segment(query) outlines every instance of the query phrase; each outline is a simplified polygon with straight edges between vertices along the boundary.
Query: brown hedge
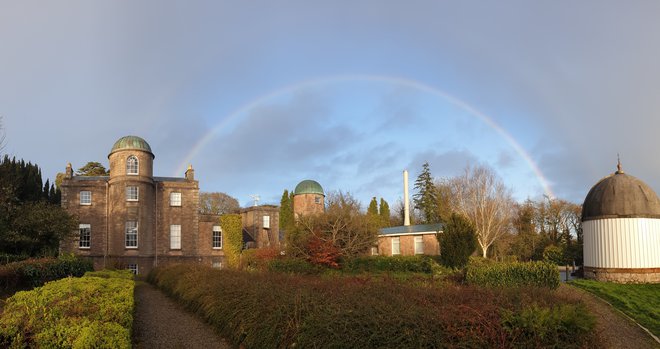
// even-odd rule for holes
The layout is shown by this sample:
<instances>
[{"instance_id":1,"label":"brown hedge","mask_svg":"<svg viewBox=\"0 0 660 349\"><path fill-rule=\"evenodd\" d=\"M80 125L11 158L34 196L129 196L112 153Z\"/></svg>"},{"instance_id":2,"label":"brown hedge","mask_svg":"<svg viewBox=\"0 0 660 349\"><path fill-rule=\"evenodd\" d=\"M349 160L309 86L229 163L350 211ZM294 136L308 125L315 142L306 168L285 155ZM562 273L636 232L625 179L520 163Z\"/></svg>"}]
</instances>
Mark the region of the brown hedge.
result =
<instances>
[{"instance_id":1,"label":"brown hedge","mask_svg":"<svg viewBox=\"0 0 660 349\"><path fill-rule=\"evenodd\" d=\"M274 273L252 273L228 270L215 270L205 267L181 265L155 269L149 276L149 280L191 310L202 316L233 344L247 348L424 348L482 348L553 347L574 348L598 345L591 331L593 323L581 304L574 304L560 298L550 290L541 288L497 289L452 285L439 286L432 283L420 287L386 278L352 277L315 277ZM543 336L535 336L533 331L524 327L535 325L518 319L517 314L560 308L577 311L556 311L557 315L549 323L555 327L546 329ZM565 330L573 335L569 340L557 335L547 334ZM563 342L549 342L549 338L562 338ZM563 314L569 314L571 318L562 318Z\"/></svg>"}]
</instances>

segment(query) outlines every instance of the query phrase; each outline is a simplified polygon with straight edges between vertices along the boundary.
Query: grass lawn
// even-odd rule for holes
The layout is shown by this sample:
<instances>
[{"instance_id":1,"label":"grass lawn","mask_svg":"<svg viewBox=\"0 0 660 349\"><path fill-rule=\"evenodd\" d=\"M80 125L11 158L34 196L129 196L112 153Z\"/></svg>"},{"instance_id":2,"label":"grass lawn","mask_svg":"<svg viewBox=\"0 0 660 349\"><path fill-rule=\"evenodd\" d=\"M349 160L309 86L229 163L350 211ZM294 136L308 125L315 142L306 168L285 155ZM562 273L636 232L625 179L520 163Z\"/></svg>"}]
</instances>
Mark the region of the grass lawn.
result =
<instances>
[{"instance_id":1,"label":"grass lawn","mask_svg":"<svg viewBox=\"0 0 660 349\"><path fill-rule=\"evenodd\" d=\"M655 336L660 336L660 284L620 284L581 279L572 281L571 284L588 291L604 299L651 331Z\"/></svg>"}]
</instances>

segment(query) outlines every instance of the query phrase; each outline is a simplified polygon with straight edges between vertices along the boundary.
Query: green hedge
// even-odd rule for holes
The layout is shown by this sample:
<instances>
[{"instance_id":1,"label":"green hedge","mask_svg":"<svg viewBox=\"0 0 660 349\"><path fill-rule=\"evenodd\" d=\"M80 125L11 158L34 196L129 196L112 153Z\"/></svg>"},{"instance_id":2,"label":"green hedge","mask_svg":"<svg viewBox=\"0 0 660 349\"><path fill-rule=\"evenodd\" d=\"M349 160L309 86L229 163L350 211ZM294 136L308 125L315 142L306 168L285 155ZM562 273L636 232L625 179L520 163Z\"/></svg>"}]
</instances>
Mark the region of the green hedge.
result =
<instances>
[{"instance_id":1,"label":"green hedge","mask_svg":"<svg viewBox=\"0 0 660 349\"><path fill-rule=\"evenodd\" d=\"M49 281L60 279L69 276L83 276L85 272L93 270L92 262L86 259L78 258L71 256L63 256L57 259L53 258L32 259L0 266L0 286L5 292L18 289L40 286Z\"/></svg>"},{"instance_id":2,"label":"green hedge","mask_svg":"<svg viewBox=\"0 0 660 349\"><path fill-rule=\"evenodd\" d=\"M306 276L277 273L245 272L230 270L218 270L199 266L180 265L153 269L147 279L190 310L201 316L236 347L254 348L464 348L555 347L599 347L591 327L571 326L571 320L577 324L588 324L590 317L587 312L575 312L559 318L569 321L557 322L549 321L543 335L527 334L529 326L516 322L519 317L526 319L527 314L520 311L535 306L542 311L552 311L563 304L579 305L560 298L558 294L542 288L517 289L505 288L486 288L471 286L440 286L435 282L430 282L423 287L386 278ZM558 334L561 330L571 334L571 338L567 339Z\"/></svg>"},{"instance_id":3,"label":"green hedge","mask_svg":"<svg viewBox=\"0 0 660 349\"><path fill-rule=\"evenodd\" d=\"M267 267L268 271L277 272L289 273L294 274L308 274L306 275L318 274L322 272L324 268L310 263L306 260L297 258L286 257L284 258L277 258L272 260L267 263Z\"/></svg>"},{"instance_id":4,"label":"green hedge","mask_svg":"<svg viewBox=\"0 0 660 349\"><path fill-rule=\"evenodd\" d=\"M79 278L67 278L51 282L30 291L18 292L7 300L0 321L0 346L15 348L31 347L46 348L130 348L133 318L134 300L133 296L134 282L128 278L128 271L117 271L110 273L105 273L104 277L86 276Z\"/></svg>"},{"instance_id":5,"label":"green hedge","mask_svg":"<svg viewBox=\"0 0 660 349\"><path fill-rule=\"evenodd\" d=\"M529 286L546 287L551 289L555 289L560 285L559 273L557 266L551 263L538 261L540 262L513 262L491 263L470 263L467 268L466 275L466 281L473 284L492 287L506 287Z\"/></svg>"},{"instance_id":6,"label":"green hedge","mask_svg":"<svg viewBox=\"0 0 660 349\"><path fill-rule=\"evenodd\" d=\"M342 265L343 270L356 273L365 272L406 272L425 273L429 274L434 271L434 267L439 265L429 256L370 256L366 257L358 257L345 261Z\"/></svg>"}]
</instances>

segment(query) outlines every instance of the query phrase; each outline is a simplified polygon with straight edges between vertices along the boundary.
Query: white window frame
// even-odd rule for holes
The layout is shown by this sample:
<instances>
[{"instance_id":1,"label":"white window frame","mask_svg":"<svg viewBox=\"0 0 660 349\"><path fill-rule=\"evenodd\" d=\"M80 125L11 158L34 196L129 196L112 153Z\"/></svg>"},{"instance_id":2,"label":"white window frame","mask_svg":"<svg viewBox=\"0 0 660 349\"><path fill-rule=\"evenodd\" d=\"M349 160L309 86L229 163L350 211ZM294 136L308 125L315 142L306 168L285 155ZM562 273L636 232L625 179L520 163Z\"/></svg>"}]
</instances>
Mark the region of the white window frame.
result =
<instances>
[{"instance_id":1,"label":"white window frame","mask_svg":"<svg viewBox=\"0 0 660 349\"><path fill-rule=\"evenodd\" d=\"M139 175L139 161L137 157L133 155L131 155L127 158L126 163L126 174L129 175Z\"/></svg>"},{"instance_id":2,"label":"white window frame","mask_svg":"<svg viewBox=\"0 0 660 349\"><path fill-rule=\"evenodd\" d=\"M392 237L392 243L391 241L392 247L392 255L399 255L401 254L400 245L400 237L396 236L398 237Z\"/></svg>"},{"instance_id":3,"label":"white window frame","mask_svg":"<svg viewBox=\"0 0 660 349\"><path fill-rule=\"evenodd\" d=\"M376 256L379 255L378 246L372 246L371 249L371 254L372 256Z\"/></svg>"},{"instance_id":4,"label":"white window frame","mask_svg":"<svg viewBox=\"0 0 660 349\"><path fill-rule=\"evenodd\" d=\"M212 264L212 268L221 269L222 269L222 262L217 261L213 261Z\"/></svg>"},{"instance_id":5,"label":"white window frame","mask_svg":"<svg viewBox=\"0 0 660 349\"><path fill-rule=\"evenodd\" d=\"M424 254L424 249L423 236L414 236L414 253L417 254Z\"/></svg>"},{"instance_id":6,"label":"white window frame","mask_svg":"<svg viewBox=\"0 0 660 349\"><path fill-rule=\"evenodd\" d=\"M80 205L87 206L91 205L92 203L92 192L90 191L80 191L79 193L79 197Z\"/></svg>"},{"instance_id":7,"label":"white window frame","mask_svg":"<svg viewBox=\"0 0 660 349\"><path fill-rule=\"evenodd\" d=\"M127 269L131 271L134 275L138 275L139 271L138 266L139 265L135 263L131 263L127 265Z\"/></svg>"},{"instance_id":8,"label":"white window frame","mask_svg":"<svg viewBox=\"0 0 660 349\"><path fill-rule=\"evenodd\" d=\"M82 249L90 249L91 247L91 224L79 224L79 248Z\"/></svg>"},{"instance_id":9,"label":"white window frame","mask_svg":"<svg viewBox=\"0 0 660 349\"><path fill-rule=\"evenodd\" d=\"M222 232L221 226L215 225L213 227L212 239L212 243L213 249L217 250L222 249L223 245Z\"/></svg>"},{"instance_id":10,"label":"white window frame","mask_svg":"<svg viewBox=\"0 0 660 349\"><path fill-rule=\"evenodd\" d=\"M182 205L182 196L181 192L171 192L170 195L170 206L179 207L183 206Z\"/></svg>"},{"instance_id":11,"label":"white window frame","mask_svg":"<svg viewBox=\"0 0 660 349\"><path fill-rule=\"evenodd\" d=\"M181 248L181 225L170 225L170 249L173 250L180 250Z\"/></svg>"},{"instance_id":12,"label":"white window frame","mask_svg":"<svg viewBox=\"0 0 660 349\"><path fill-rule=\"evenodd\" d=\"M125 248L130 249L138 249L139 226L137 221L126 221L125 228ZM132 238L134 235L134 239ZM129 242L131 243L129 246ZM134 240L134 245L133 243Z\"/></svg>"},{"instance_id":13,"label":"white window frame","mask_svg":"<svg viewBox=\"0 0 660 349\"><path fill-rule=\"evenodd\" d=\"M266 229L270 229L270 216L268 215L264 215L263 218L263 228Z\"/></svg>"},{"instance_id":14,"label":"white window frame","mask_svg":"<svg viewBox=\"0 0 660 349\"><path fill-rule=\"evenodd\" d=\"M137 186L127 186L126 189L126 201L136 202L139 201L139 187ZM133 194L133 190L134 188L134 192Z\"/></svg>"}]
</instances>

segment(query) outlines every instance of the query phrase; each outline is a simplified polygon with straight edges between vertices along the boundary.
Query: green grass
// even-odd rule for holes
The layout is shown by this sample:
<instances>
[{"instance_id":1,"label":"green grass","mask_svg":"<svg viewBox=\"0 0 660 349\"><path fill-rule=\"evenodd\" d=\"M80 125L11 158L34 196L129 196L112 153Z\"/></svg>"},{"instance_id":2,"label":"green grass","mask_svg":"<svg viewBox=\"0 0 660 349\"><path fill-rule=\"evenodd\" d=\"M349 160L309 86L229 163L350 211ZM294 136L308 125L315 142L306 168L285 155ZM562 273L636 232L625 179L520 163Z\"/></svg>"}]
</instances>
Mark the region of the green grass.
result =
<instances>
[{"instance_id":1,"label":"green grass","mask_svg":"<svg viewBox=\"0 0 660 349\"><path fill-rule=\"evenodd\" d=\"M571 284L588 291L604 299L615 307L634 319L643 326L650 330L655 336L660 336L660 284L620 284L581 279L572 281Z\"/></svg>"}]
</instances>

